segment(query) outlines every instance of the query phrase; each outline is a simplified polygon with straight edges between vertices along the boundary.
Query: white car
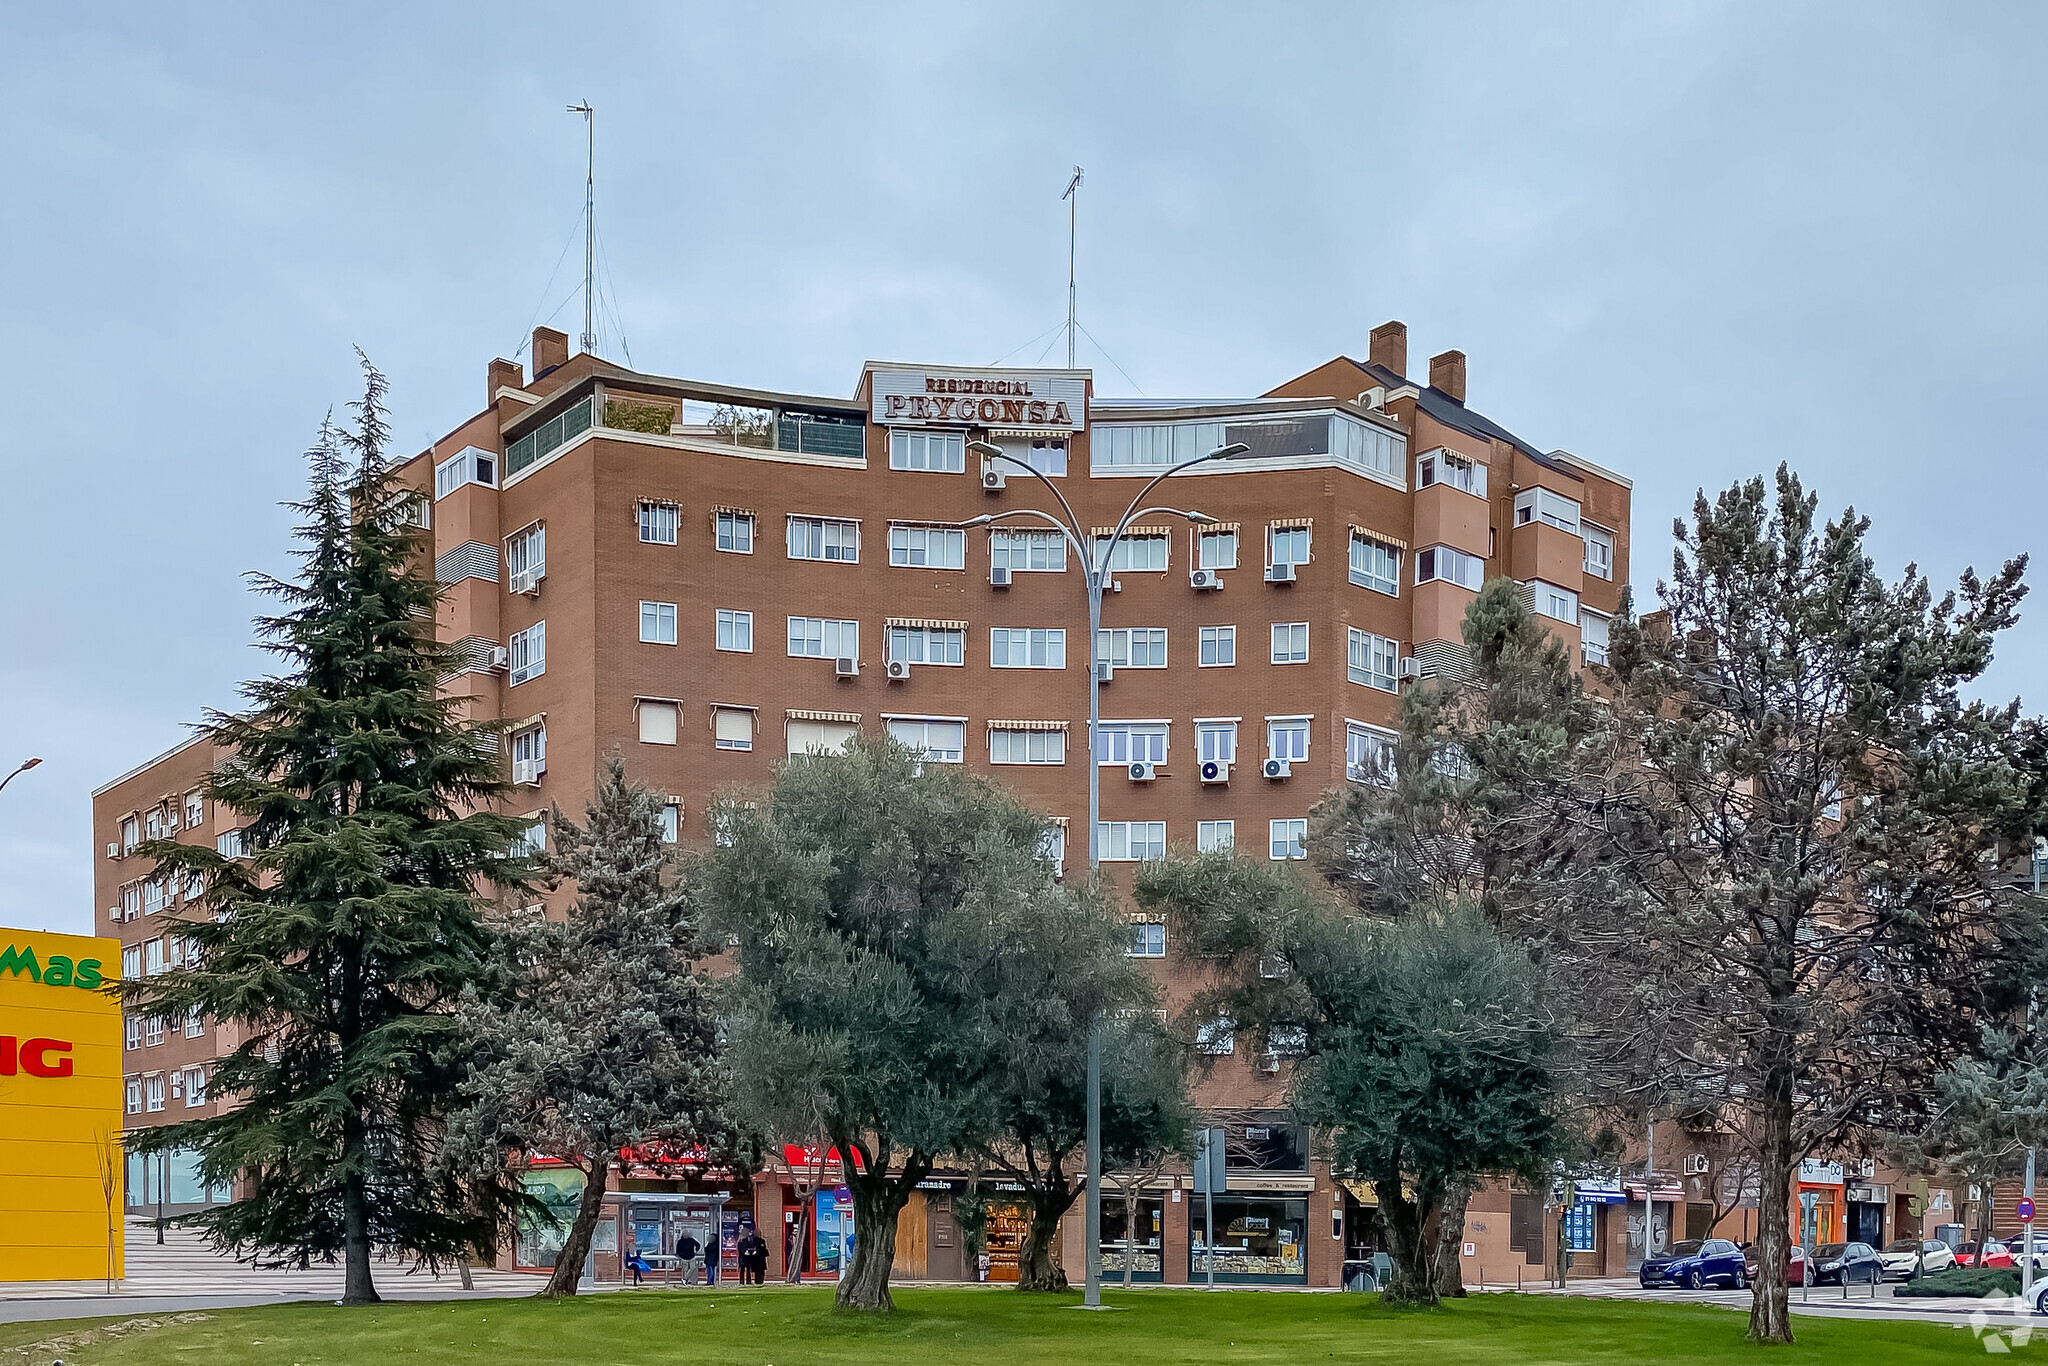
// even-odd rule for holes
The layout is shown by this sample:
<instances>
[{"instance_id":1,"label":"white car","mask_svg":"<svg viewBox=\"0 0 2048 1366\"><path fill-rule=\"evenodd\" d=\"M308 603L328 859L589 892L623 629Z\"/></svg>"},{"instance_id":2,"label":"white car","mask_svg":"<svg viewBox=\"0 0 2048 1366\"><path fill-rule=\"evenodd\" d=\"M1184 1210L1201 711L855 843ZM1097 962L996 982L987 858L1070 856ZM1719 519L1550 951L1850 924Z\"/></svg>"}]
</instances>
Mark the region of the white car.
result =
<instances>
[{"instance_id":1,"label":"white car","mask_svg":"<svg viewBox=\"0 0 2048 1366\"><path fill-rule=\"evenodd\" d=\"M1878 1253L1885 1277L1906 1280L1922 1274L1930 1274L1950 1269L1956 1264L1955 1254L1948 1244L1939 1240L1904 1238L1887 1245Z\"/></svg>"}]
</instances>

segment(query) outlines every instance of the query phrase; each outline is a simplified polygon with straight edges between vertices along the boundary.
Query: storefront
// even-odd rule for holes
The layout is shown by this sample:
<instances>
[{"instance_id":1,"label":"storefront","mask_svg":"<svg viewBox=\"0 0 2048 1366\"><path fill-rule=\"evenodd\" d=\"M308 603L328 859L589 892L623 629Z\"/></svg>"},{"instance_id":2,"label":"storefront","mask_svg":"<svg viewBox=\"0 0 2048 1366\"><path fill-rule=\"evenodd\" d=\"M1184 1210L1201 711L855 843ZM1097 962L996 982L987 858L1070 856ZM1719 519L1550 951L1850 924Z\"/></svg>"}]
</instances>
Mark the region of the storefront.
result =
<instances>
[{"instance_id":1,"label":"storefront","mask_svg":"<svg viewBox=\"0 0 2048 1366\"><path fill-rule=\"evenodd\" d=\"M1229 1194L1213 1197L1215 1279L1219 1282L1306 1284L1307 1198L1275 1199ZM1198 1195L1191 1210L1189 1282L1202 1283L1208 1279L1210 1243L1205 1236L1209 1203Z\"/></svg>"},{"instance_id":2,"label":"storefront","mask_svg":"<svg viewBox=\"0 0 2048 1366\"><path fill-rule=\"evenodd\" d=\"M1686 1193L1681 1182L1674 1178L1659 1176L1649 1204L1653 1219L1651 1246L1655 1253L1667 1252L1675 1241L1674 1227L1682 1227ZM1645 1189L1641 1181L1623 1184L1627 1224L1626 1271L1632 1273L1639 1271L1644 1257L1644 1235Z\"/></svg>"},{"instance_id":3,"label":"storefront","mask_svg":"<svg viewBox=\"0 0 2048 1366\"><path fill-rule=\"evenodd\" d=\"M1106 1281L1125 1280L1126 1255L1128 1251L1131 1282L1161 1282L1164 1278L1165 1197L1149 1193L1128 1204L1121 1195L1106 1195L1101 1202L1101 1274Z\"/></svg>"},{"instance_id":4,"label":"storefront","mask_svg":"<svg viewBox=\"0 0 2048 1366\"><path fill-rule=\"evenodd\" d=\"M1561 1235L1564 1250L1567 1276L1598 1277L1607 1274L1606 1260L1612 1219L1624 1217L1624 1192L1618 1183L1586 1181L1574 1183L1571 1188L1571 1202L1563 1207Z\"/></svg>"},{"instance_id":5,"label":"storefront","mask_svg":"<svg viewBox=\"0 0 2048 1366\"><path fill-rule=\"evenodd\" d=\"M1813 1248L1824 1244L1847 1241L1845 1187L1842 1164L1808 1157L1800 1165L1791 1213L1797 1242L1802 1247Z\"/></svg>"},{"instance_id":6,"label":"storefront","mask_svg":"<svg viewBox=\"0 0 2048 1366\"><path fill-rule=\"evenodd\" d=\"M1881 1248L1889 1241L1886 1216L1891 1204L1892 1196L1891 1186L1864 1182L1850 1185L1846 1188L1848 1238Z\"/></svg>"},{"instance_id":7,"label":"storefront","mask_svg":"<svg viewBox=\"0 0 2048 1366\"><path fill-rule=\"evenodd\" d=\"M987 1261L986 1281L1014 1283L1020 1278L1021 1251L1030 1226L1030 1206L1004 1191L1016 1192L1022 1188L1004 1182L987 1200L984 1251Z\"/></svg>"}]
</instances>

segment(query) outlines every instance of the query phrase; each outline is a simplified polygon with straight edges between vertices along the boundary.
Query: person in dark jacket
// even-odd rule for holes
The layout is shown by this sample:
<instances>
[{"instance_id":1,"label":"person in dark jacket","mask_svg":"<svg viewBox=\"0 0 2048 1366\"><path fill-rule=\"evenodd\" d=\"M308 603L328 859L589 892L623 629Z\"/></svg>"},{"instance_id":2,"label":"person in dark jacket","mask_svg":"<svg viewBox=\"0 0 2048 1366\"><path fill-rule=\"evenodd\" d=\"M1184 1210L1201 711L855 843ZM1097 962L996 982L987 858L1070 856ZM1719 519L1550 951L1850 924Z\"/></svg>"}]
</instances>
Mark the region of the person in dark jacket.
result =
<instances>
[{"instance_id":1,"label":"person in dark jacket","mask_svg":"<svg viewBox=\"0 0 2048 1366\"><path fill-rule=\"evenodd\" d=\"M759 1235L758 1230L750 1226L737 1245L740 1261L742 1284L764 1285L769 1250L765 1240Z\"/></svg>"},{"instance_id":2,"label":"person in dark jacket","mask_svg":"<svg viewBox=\"0 0 2048 1366\"><path fill-rule=\"evenodd\" d=\"M685 1231L678 1237L675 1247L675 1254L680 1264L681 1280L684 1285L695 1285L703 1268L701 1246L690 1232Z\"/></svg>"}]
</instances>

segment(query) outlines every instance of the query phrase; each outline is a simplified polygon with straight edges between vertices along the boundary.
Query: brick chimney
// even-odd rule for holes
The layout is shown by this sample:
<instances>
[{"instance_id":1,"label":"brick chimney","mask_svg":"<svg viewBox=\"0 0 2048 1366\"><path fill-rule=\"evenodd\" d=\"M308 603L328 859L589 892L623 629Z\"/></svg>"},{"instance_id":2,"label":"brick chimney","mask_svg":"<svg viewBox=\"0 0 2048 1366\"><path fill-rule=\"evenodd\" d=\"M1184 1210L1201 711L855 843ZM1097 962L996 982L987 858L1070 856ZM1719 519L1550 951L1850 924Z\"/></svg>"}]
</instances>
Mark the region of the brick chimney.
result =
<instances>
[{"instance_id":1,"label":"brick chimney","mask_svg":"<svg viewBox=\"0 0 2048 1366\"><path fill-rule=\"evenodd\" d=\"M488 365L486 407L497 404L500 388L524 388L523 368L515 362L499 358L491 361Z\"/></svg>"},{"instance_id":2,"label":"brick chimney","mask_svg":"<svg viewBox=\"0 0 2048 1366\"><path fill-rule=\"evenodd\" d=\"M1461 404L1465 402L1466 388L1466 356L1462 351L1451 350L1432 357L1429 363L1430 386L1447 394Z\"/></svg>"},{"instance_id":3,"label":"brick chimney","mask_svg":"<svg viewBox=\"0 0 2048 1366\"><path fill-rule=\"evenodd\" d=\"M1398 321L1388 321L1373 329L1369 335L1369 361L1385 367L1398 375L1405 376L1407 352L1407 335L1405 323Z\"/></svg>"},{"instance_id":4,"label":"brick chimney","mask_svg":"<svg viewBox=\"0 0 2048 1366\"><path fill-rule=\"evenodd\" d=\"M535 328L532 334L532 355L534 379L539 379L550 371L566 363L569 356L567 334L558 330L542 326Z\"/></svg>"}]
</instances>

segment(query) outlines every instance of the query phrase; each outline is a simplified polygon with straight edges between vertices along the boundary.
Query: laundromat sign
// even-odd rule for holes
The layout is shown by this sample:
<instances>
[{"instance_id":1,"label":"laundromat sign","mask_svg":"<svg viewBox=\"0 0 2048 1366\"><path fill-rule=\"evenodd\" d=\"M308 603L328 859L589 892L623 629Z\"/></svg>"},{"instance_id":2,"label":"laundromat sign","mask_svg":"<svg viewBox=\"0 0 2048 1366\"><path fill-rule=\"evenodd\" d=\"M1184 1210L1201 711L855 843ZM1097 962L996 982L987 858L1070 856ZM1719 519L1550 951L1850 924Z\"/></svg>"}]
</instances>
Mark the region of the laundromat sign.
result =
<instances>
[{"instance_id":1,"label":"laundromat sign","mask_svg":"<svg viewBox=\"0 0 2048 1366\"><path fill-rule=\"evenodd\" d=\"M896 426L966 426L1024 431L1071 432L1086 426L1086 381L1072 372L1038 372L1007 370L974 370L882 369L871 372L872 420L878 424Z\"/></svg>"}]
</instances>

